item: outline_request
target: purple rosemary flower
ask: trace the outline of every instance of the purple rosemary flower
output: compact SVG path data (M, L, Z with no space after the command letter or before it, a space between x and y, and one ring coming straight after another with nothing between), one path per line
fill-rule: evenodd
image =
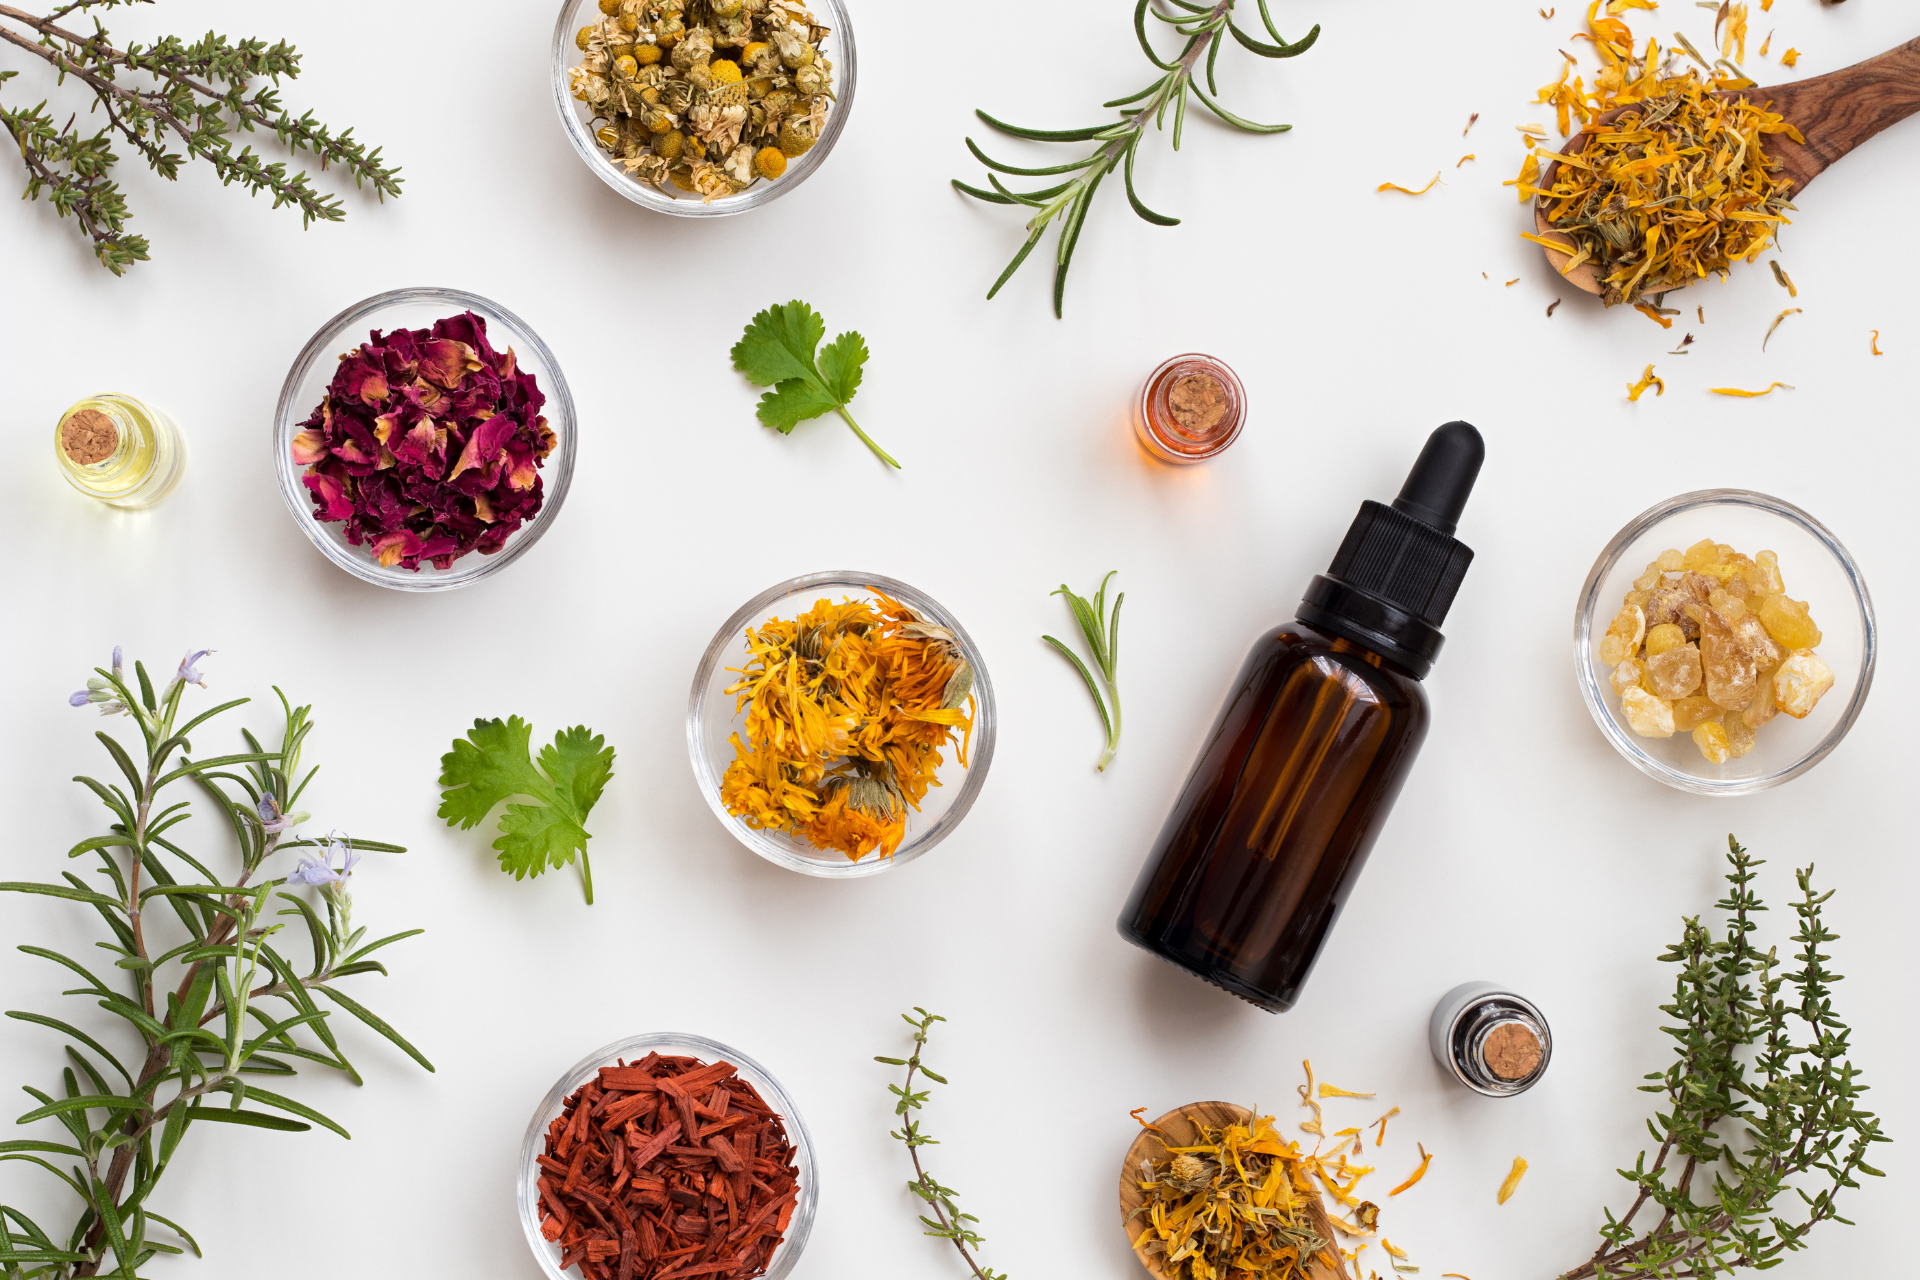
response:
M209 649L190 652L181 662L175 678L177 683L192 684L205 688L204 679L196 664L202 659L216 651Z
M360 858L343 837L335 833L318 841L315 853L303 857L295 871L287 878L287 883L315 886L344 885L353 872ZM340 865L334 865L337 857Z

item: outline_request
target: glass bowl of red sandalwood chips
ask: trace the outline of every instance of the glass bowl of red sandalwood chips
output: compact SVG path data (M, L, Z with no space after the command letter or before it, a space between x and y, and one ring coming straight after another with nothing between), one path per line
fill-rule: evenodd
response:
M611 1044L575 1064L550 1090L532 1119L523 1146L517 1196L524 1232L542 1271L553 1280L778 1280L793 1270L809 1237L817 1199L816 1165L810 1137L790 1097L764 1067L728 1046L688 1033L651 1033Z
M1575 627L1575 666L1583 697L1602 733L1620 754L1650 777L1677 789L1701 795L1738 796L1777 786L1815 766L1838 746L1859 715L1873 679L1877 648L1874 608L1857 564L1831 531L1801 509L1774 497L1735 488L1681 494L1640 514L1614 537L1594 565L1581 592ZM1810 687L1800 677L1804 666L1820 675Z

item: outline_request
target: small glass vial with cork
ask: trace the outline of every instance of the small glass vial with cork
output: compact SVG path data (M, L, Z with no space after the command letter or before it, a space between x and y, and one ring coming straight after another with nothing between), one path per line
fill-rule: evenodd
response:
M1469 1089L1488 1097L1510 1097L1525 1091L1542 1077L1551 1060L1552 1036L1542 1012L1529 1001L1496 984L1477 980L1457 986L1446 994L1435 1007L1429 1025L1430 1048L1437 1061Z
M165 498L178 486L185 469L185 447L179 428L165 412L131 397L115 393L99 393L82 399L62 414L55 432L55 453L63 474L76 489L108 505L128 509L148 508Z
M1135 406L1134 427L1143 446L1157 459L1174 464L1192 464L1214 457L1229 447L1241 432L1246 415L1246 393L1238 377L1227 365L1208 355L1191 353L1174 357L1156 368L1144 384Z

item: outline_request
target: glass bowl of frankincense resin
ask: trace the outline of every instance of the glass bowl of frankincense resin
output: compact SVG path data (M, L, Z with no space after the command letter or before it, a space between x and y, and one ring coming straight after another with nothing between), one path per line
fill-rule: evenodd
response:
M1679 495L1637 516L1604 548L1582 588L1575 628L1575 666L1585 702L1607 740L1639 770L1676 789L1707 795L1741 795L1772 787L1806 772L1835 749L1856 720L1870 688L1876 660L1875 618L1868 590L1854 559L1831 531L1804 511L1774 497L1742 490L1716 489Z

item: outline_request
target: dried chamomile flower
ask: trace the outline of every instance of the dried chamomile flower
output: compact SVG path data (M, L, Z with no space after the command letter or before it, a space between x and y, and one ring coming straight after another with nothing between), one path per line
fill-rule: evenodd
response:
M784 176L792 159L807 153L821 137L834 96L833 65L821 48L830 33L796 0L600 0L601 21L579 30L575 41L583 55L568 80L574 97L592 109L594 140L641 181L697 194L709 202Z

